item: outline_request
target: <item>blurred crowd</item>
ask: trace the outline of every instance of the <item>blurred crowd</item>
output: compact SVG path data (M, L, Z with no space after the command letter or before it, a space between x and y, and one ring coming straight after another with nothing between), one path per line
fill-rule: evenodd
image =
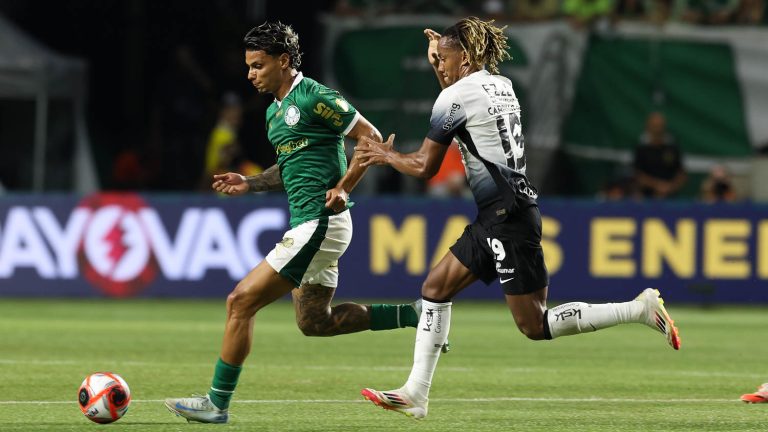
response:
M768 13L765 0L476 0L470 1L448 0L338 0L335 4L335 14L349 16L376 17L388 14L406 13L464 15L471 14L506 22L532 22L566 17L576 28L588 28L613 25L620 20L644 21L659 24L670 22L681 22L702 25L726 25L730 24L761 25L768 24Z
M645 128L639 135L630 166L623 174L607 182L598 194L598 198L607 201L637 200L650 199L654 200L678 197L689 179L689 174L685 169L684 156L673 135L668 130L665 116L660 112L652 112L647 116ZM706 176L701 180L696 193L698 199L706 203L735 202L746 198L745 185L738 186L739 181L724 164L717 163L710 165Z
M275 158L264 131L264 112L273 99L268 95L258 95L246 80L239 46L223 45L214 62L203 60L193 46L181 43L175 47L157 85L149 118L148 139L124 146L114 155L110 178L103 183L106 188L181 191L209 191L212 174L232 171L253 175L274 164ZM637 20L661 24L672 21L706 25L721 24L766 24L766 0L477 0L473 1L439 0L404 1L338 0L329 5L328 12L339 16L366 18L409 13L461 16L472 14L509 23L567 18L575 28L591 30L608 28L620 20ZM663 113L651 113L639 138L631 167L627 167L626 173L607 183L599 194L602 199L623 199L664 198L677 196L689 180L684 167L684 156L668 131ZM438 175L417 187L420 192L439 197L469 197L460 154L454 142ZM732 178L725 166L717 165L702 183L700 197L707 202L737 200ZM312 36L303 34L304 41Z
M175 49L169 66L159 81L158 90L150 115L148 137L139 144L126 146L115 155L111 177L106 183L110 189L189 190L209 191L213 174L233 171L251 175L261 172L263 168L274 163L274 153L264 140L264 113L271 100L267 95L258 95L246 79L239 46L226 53L220 69L226 70L222 78L212 74L189 45L179 45ZM261 144L245 146L244 142Z

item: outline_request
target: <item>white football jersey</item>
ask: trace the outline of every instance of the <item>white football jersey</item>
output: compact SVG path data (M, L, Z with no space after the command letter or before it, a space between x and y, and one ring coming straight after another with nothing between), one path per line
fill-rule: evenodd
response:
M453 138L457 139L462 154L468 180L478 207L482 209L503 200L507 207L514 206L522 201L533 203L538 195L525 176L526 166L524 139L520 117L520 106L509 79L481 70L461 79L441 92L433 107L428 138L442 144L449 145Z

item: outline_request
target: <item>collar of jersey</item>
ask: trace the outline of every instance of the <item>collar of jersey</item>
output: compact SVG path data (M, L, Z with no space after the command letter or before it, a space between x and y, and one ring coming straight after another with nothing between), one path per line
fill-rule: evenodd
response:
M303 78L303 74L302 72L298 72L294 79L294 80L289 90L286 94L283 99L285 99L298 84ZM274 102L280 107L282 101L278 101L275 97Z
M487 69L481 69L469 75L470 76L478 74L481 75L490 75L490 71L489 73Z
M488 75L492 75L485 69L481 69L477 71L470 74L463 78L461 79L466 79L474 77L476 75L480 76L481 75L487 76ZM460 80L456 82L461 82L461 80Z

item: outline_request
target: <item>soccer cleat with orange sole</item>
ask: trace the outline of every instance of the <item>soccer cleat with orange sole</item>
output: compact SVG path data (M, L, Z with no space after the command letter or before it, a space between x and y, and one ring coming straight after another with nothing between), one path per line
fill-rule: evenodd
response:
M416 419L423 419L427 414L428 401L419 404L411 400L402 389L386 391L379 391L370 388L366 388L360 391L362 396L376 405L387 410L399 412L409 417Z
M746 403L768 403L768 383L764 383L758 388L757 392L753 393L747 394L742 395L740 399Z
M654 329L664 334L669 345L676 350L680 350L681 341L678 328L674 324L674 322L664 307L664 301L660 296L659 290L651 288L647 288L634 299L641 302L645 305L645 324Z

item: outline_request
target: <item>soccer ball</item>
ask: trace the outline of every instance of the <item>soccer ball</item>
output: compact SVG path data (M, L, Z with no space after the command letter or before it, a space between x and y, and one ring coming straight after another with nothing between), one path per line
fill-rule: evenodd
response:
M99 372L87 376L81 385L78 392L78 400L81 411L87 418L97 423L110 423L118 420L127 412L131 399L130 390L125 380L117 374L108 372Z

